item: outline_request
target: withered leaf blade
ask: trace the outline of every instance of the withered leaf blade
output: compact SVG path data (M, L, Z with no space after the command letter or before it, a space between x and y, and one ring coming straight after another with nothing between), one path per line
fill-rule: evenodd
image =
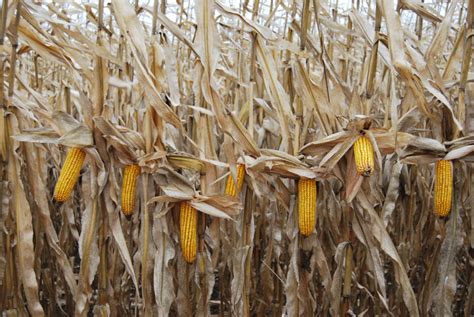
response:
M80 125L68 131L60 137L57 141L58 144L60 144L71 147L84 147L93 146L94 142L93 137L91 132L88 128L83 125Z
M197 172L204 172L205 164L200 160L189 155L179 154L168 154L166 157L170 164L174 166L176 168L185 168L194 170Z

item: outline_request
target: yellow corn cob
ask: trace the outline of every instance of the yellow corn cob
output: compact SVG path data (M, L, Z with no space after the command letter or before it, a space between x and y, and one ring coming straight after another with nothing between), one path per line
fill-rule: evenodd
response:
M245 165L243 164L238 164L237 167L237 188L236 188L234 180L232 174L229 175L227 179L226 186L225 194L230 195L228 196L236 197L240 192L242 188L245 176Z
M357 171L360 175L365 176L369 176L373 174L374 168L374 152L372 144L370 140L365 136L360 136L354 144L354 154Z
M80 148L71 148L68 152L66 159L62 168L58 179L55 188L54 195L54 199L59 202L63 202L67 200L70 196L76 182L80 174L80 170L85 159L86 154L85 151Z
M137 177L141 170L139 166L135 164L130 164L132 165L128 165L124 168L123 177L121 203L122 212L123 212L125 216L131 216L133 213L135 205L135 198Z
M316 203L317 189L315 180L311 179L300 178L298 181L298 198L299 226L299 230L302 235L307 236L311 235L314 229L316 222Z
M180 203L180 243L183 255L185 259L188 263L194 262L197 252L197 210L186 201Z
M450 212L451 208L452 195L453 185L453 171L452 162L448 160L441 160L436 162L435 167L435 177L434 200L434 211L437 216L444 217L448 216Z

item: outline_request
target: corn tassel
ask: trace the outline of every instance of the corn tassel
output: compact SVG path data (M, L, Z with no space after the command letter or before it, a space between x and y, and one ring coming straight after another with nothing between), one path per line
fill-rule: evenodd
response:
M310 179L300 178L298 181L298 208L299 216L298 220L299 224L299 230L302 235L307 236L311 235L315 227L316 223L316 199L317 193L316 180Z
M237 167L237 188L236 186L232 174L229 175L227 179L226 185L225 194L233 197L237 197L237 196L240 192L242 188L245 176L245 165L243 164L238 164Z
M188 203L190 202L181 202L180 207L180 243L183 255L186 262L191 263L195 260L197 252L197 210Z
M72 148L68 151L66 159L62 168L58 179L55 188L54 195L54 199L59 202L63 202L68 200L75 185L79 177L81 168L85 159L86 154L84 150L80 148Z
M354 154L356 166L358 174L365 176L369 176L373 174L374 168L374 152L372 144L370 140L365 136L360 136L354 144Z
M135 204L136 190L136 186L137 178L140 173L140 168L137 164L128 165L124 168L123 177L122 189L121 202L121 206L123 214L128 217L132 215L134 210Z
M435 167L435 176L434 199L434 211L437 216L444 217L448 216L450 212L451 208L452 197L453 183L453 169L452 162L448 160L441 160L436 162Z

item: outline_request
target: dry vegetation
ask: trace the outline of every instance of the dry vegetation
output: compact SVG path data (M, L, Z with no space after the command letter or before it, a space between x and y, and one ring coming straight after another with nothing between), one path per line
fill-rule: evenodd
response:
M472 166L474 147L474 78L472 58L474 31L474 0L399 1L385 0L298 0L234 1L234 6L224 0L131 2L126 0L80 2L76 1L2 0L0 34L0 311L6 316L109 316L204 316L336 316L357 315L378 316L474 315L474 179ZM62 165L64 176L54 192ZM434 163L444 159L436 176ZM68 188L75 186L68 200Z

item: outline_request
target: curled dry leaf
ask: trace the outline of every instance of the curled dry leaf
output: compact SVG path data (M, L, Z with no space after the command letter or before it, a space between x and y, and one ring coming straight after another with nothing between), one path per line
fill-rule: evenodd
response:
M197 172L201 173L205 172L205 164L200 160L190 155L186 154L168 154L167 157L168 162L174 167L176 168L180 168L191 169Z
M195 208L202 212L212 216L221 218L230 219L230 216L234 216L239 214L242 208L241 203L232 199L227 196L213 196L209 197L198 195L195 199L191 200L190 204Z

